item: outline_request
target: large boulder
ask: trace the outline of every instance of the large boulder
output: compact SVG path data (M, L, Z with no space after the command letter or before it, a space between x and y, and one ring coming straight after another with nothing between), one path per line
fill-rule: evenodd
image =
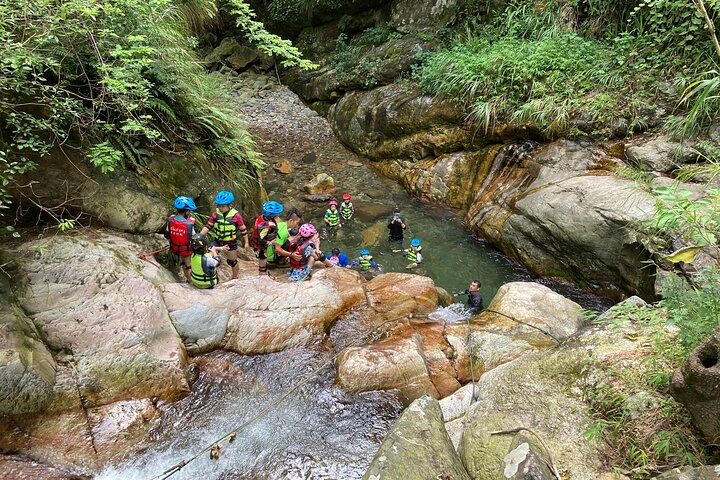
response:
M440 29L447 26L456 19L456 15L462 2L455 0L394 0L392 3L392 19L395 26L399 31L406 32L421 32L425 31L436 32Z
M720 476L720 465L713 465L715 466L690 467L676 468L662 474L654 478L654 480L717 480Z
M675 371L672 378L671 388L672 396L685 406L691 414L693 422L712 444L720 444L720 326L715 332L692 351L681 368Z
M681 152L682 148L681 144L671 141L668 136L660 136L641 145L631 146L626 149L626 155L629 162L644 170L662 172L669 172L677 168L682 163Z
M413 402L403 413L384 440L362 479L365 480L429 480L446 479L461 480L470 479L461 462L444 428L442 414L437 401L429 397L423 397Z

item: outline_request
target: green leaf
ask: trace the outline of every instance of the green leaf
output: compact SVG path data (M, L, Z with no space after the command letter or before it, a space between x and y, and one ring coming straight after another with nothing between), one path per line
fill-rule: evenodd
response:
M694 261L696 257L703 249L703 247L697 246L687 246L689 247L684 247L674 252L670 255L664 258L673 263L679 263L681 262L690 264Z

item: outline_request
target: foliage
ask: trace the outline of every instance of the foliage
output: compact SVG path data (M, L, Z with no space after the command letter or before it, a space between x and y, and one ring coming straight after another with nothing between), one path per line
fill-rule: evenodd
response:
M683 165L676 173L676 179L679 181L702 181L710 183L720 176L720 145L711 141L706 140L702 140L697 143L694 149L698 163L690 165Z
M609 125L613 119L622 116L628 119L632 129L644 128L640 115L650 102L677 103L671 86L676 78L694 78L712 64L712 50L708 48L710 39L702 16L691 2L684 0L554 0L531 2L511 0L489 25L481 18L468 18L465 31L457 35L449 46L425 56L423 64L415 70L415 77L426 92L451 99L466 107L469 117L486 129L499 119L513 124L536 125L551 136L571 132L574 118L591 118L596 124ZM717 93L717 75L711 72L697 81L690 81L681 108L690 108L690 126L705 126L720 113ZM713 2L712 18L718 17L717 3ZM676 121L685 121L684 111L680 111ZM564 56L570 61L566 67L561 60ZM577 63L576 69L568 68L573 60Z
M659 306L618 305L597 321L614 330L625 332L625 337L642 342L643 348L630 368L622 361L615 365L606 365L608 375L587 386L586 395L595 422L585 433L586 439L603 444L615 468L633 478L644 478L676 466L701 464L707 461L708 453L694 434L684 408L669 396L668 390L671 373L680 366L691 350L720 323L720 273L714 268L697 273L694 283L701 286L694 288L678 276L667 279L664 289L666 297Z
M218 13L216 0L69 0L61 2L46 0L0 0L0 176L2 180L0 207L7 207L9 199L6 189L17 175L31 170L55 149L61 148L71 139L87 148L88 161L103 172L145 165L153 148L182 153L184 145L199 145L240 193L246 192L257 179L261 163L253 148L253 142L232 107L231 89L221 75L206 73L193 50L196 43L192 33L209 24ZM229 0L238 23L263 52L282 58L285 65L310 66L289 43L265 32L243 0Z

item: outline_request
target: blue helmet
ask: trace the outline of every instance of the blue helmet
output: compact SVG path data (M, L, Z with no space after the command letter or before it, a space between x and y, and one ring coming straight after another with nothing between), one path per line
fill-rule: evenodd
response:
M181 210L189 210L194 211L196 210L196 206L192 198L185 196L178 196L174 201L173 205L176 209Z
M414 237L411 241L411 246L414 247L419 247L421 243L419 239L415 238Z
M262 212L264 216L269 217L273 217L281 214L284 209L283 205L275 201L268 201L263 204L262 208Z
M215 198L215 204L220 205L228 205L234 202L234 196L232 192L226 191L220 191Z
M359 252L361 256L364 255L369 255L370 253L368 249L363 249Z

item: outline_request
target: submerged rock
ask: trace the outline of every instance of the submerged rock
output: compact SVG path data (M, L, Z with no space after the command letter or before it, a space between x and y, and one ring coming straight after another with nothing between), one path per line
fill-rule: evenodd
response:
M317 195L332 194L336 192L336 187L332 177L324 173L321 173L312 178L310 182L304 185L304 190L311 195Z
M437 401L429 397L423 397L413 402L403 413L386 437L365 474L362 480L436 480L441 479L470 480L443 426L442 414Z

